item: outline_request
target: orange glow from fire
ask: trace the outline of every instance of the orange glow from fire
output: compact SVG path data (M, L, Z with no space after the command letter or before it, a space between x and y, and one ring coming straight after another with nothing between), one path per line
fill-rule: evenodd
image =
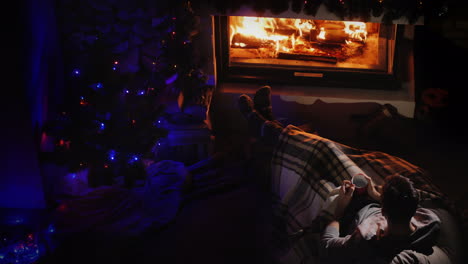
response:
M371 68L378 64L384 65L383 60L379 62L379 35L380 25L376 23L370 23L350 21L318 20L286 18L255 17L229 16L229 38L230 52L229 56L238 62L251 63L284 63L291 65L300 61L312 61L331 64L346 63L352 67L358 67ZM273 62L271 59L282 60ZM269 59L266 61L259 61L263 59Z

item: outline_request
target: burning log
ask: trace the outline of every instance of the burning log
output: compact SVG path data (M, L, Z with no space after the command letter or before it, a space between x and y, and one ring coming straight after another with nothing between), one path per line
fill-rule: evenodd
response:
M299 31L297 29L285 28L287 29L277 28L275 29L266 29L265 31L271 34L281 35L284 36L299 35Z
M348 35L342 30L334 30L328 29L323 32L317 36L317 40L319 43L340 45L345 44L347 39L348 39Z
M232 39L231 46L233 48L239 48L254 49L270 45L274 45L275 44L273 40L270 40L260 39L253 36L247 36L240 34L235 34Z
M298 60L311 61L316 61L330 63L336 64L337 63L337 59L336 57L328 56L321 56L305 54L297 53L289 53L279 52L278 55L278 59Z

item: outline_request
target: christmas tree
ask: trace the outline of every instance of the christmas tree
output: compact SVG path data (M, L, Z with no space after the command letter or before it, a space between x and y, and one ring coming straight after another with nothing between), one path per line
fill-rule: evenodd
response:
M70 173L89 168L88 179L90 186L111 185L118 178L124 178L127 186L132 186L135 181L144 177L143 159L154 158L154 154L167 132L160 124L165 123L166 106L182 96L186 100L202 91L206 85L206 77L201 70L193 51L192 40L197 33L197 19L188 1L175 1L162 5L153 1L75 1L63 0L57 2L57 17L64 55L65 69L66 102L61 111L45 125L43 137L53 138L55 158L56 162L68 166Z

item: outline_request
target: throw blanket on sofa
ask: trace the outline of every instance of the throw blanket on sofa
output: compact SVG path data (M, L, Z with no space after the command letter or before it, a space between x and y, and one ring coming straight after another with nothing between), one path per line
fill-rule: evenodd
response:
M296 232L309 226L317 216L324 214L324 204L331 191L342 184L343 180L350 180L353 175L359 173L364 173L371 177L376 184L380 185L384 183L385 177L398 174L405 176L411 179L419 192L421 201L428 201L437 202L450 207L450 202L430 180L424 170L400 158L382 152L365 150L353 148L313 134L305 132L297 127L289 124L283 131L275 148L272 159L272 185L274 217L274 235L277 251L286 254L292 250L301 258L305 258L313 253L312 241L302 239L302 243L291 244L291 236Z

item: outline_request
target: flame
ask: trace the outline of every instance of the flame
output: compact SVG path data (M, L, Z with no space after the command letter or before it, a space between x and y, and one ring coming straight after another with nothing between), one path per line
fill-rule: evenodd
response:
M321 26L319 34L317 35L317 39L320 39L325 40L326 38L326 32L323 26L322 28Z
M304 32L308 32L315 27L309 20L299 19L278 18L256 17L230 17L231 20L230 25L230 42L234 46L243 48L247 46L247 44L242 42L233 42L233 38L237 33L245 37L250 37L272 44L277 52L280 51L289 51L295 48L296 44L301 43L300 39L304 34ZM288 29L294 32L290 35L285 35L276 31L281 28L283 30Z
M245 36L250 36L265 40L272 40L274 41L287 39L289 37L276 34L274 34L274 31L277 27L277 20L274 18L252 17L238 17L238 23L231 23L231 42L233 37L235 33L241 34ZM272 33L268 33L266 29L272 29L273 31Z
M362 42L366 41L367 35L366 23L362 22L354 22L344 21L344 25L345 25L344 31L349 35L351 39Z
M252 48L258 48L258 46L270 46L274 52L312 52L316 51L311 44L314 41L325 41L330 34L334 34L329 32L326 23L329 21L302 19L280 18L256 17L252 17L230 16L230 42L233 48L249 48L249 43L249 39L254 40L257 45L250 46ZM343 36L343 44L354 42L364 43L367 37L366 23L362 22L338 21L331 21L331 25L336 26ZM311 35L315 36L316 40L311 40ZM237 36L242 36L241 40ZM332 29L336 32L336 28Z

